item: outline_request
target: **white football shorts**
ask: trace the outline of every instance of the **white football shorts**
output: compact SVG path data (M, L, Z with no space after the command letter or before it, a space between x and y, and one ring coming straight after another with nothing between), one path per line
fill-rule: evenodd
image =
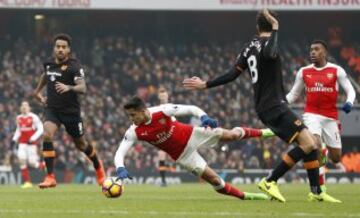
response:
M309 113L304 113L303 116L304 123L308 128L311 133L319 135L324 143L328 146L334 148L342 148L342 146L339 127L338 125L338 121L321 115Z
M197 176L201 176L205 169L207 165L206 161L201 156L196 149L203 146L208 147L215 147L218 143L223 134L223 129L219 128L212 129L208 128L200 127L194 127L192 134L185 149L176 162L183 168Z

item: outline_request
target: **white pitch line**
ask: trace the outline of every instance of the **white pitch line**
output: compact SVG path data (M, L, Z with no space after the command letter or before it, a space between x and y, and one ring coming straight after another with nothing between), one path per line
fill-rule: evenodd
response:
M115 215L113 214L124 215L129 215L133 214L144 215L156 215L179 216L189 216L193 217L206 216L233 217L247 216L266 217L273 216L277 214L262 213L256 212L251 213L235 212L200 212L178 211L169 212L157 211L136 211L114 210L33 210L13 209L15 210L9 209L0 209L0 214L10 214L8 213L17 214L43 214L41 213L48 214L86 214L90 215L103 214ZM309 213L304 213L296 212L294 213L286 214L292 217L350 217L348 218L356 217L360 217L360 213L356 214L335 214L329 215Z

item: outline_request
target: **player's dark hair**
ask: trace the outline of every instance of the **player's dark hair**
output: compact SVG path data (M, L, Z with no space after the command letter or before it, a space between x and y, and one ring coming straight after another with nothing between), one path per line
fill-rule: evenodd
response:
M134 96L128 100L123 107L125 107L123 108L127 110L129 109L133 109L138 110L145 109L146 107L145 103L141 98L137 96Z
M63 33L58 33L60 34L55 35L53 41L54 45L55 44L57 40L63 40L67 42L69 47L71 46L72 40L71 36L67 34Z
M324 47L326 51L328 50L328 46L326 42L324 40L316 39L312 41L311 45L316 44L320 44Z
M271 32L272 30L272 26L270 22L268 21L263 13L263 11L259 11L257 15L256 20L259 31L260 32ZM275 12L271 10L269 10L269 12L274 18L278 20L278 14Z

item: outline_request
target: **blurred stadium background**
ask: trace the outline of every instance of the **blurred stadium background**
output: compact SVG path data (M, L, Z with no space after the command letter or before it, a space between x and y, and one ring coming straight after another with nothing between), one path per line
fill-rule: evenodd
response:
M86 69L88 92L82 101L87 136L96 147L109 175L114 173L113 157L120 141L129 124L121 105L127 97L137 94L143 97L152 105L159 104L155 94L159 86L165 86L170 92L170 102L197 105L219 120L221 126L229 128L240 125L263 127L253 110L252 90L248 75L243 75L234 83L204 92L188 92L181 87L181 81L188 76L198 75L204 78L212 78L224 72L233 62L243 43L255 34L255 15L260 8L267 7L278 11L280 16L280 39L286 91L291 90L297 69L308 63L308 44L314 39L324 39L330 46L331 58L347 70L359 97L360 87L360 24L360 2L354 0L143 0L0 0L0 184L21 184L21 178L16 157L9 145L15 129L15 119L19 111L20 101L29 99L34 112L41 115L43 110L30 96L42 71L42 62L50 56L52 51L52 35L61 32L69 33L73 38L72 54L79 58ZM288 145L277 139L249 140L223 145L216 149L202 150L204 157L213 168L218 169L226 180L235 183L251 183L267 173L277 162ZM343 157L344 171L338 170L329 162L328 183L360 182L360 108L356 102L355 110L347 115L341 113L342 125ZM89 163L74 147L68 136L62 130L55 143L57 156L56 165L58 181L80 183L95 183L95 178ZM126 165L128 169L135 176L134 183L159 184L156 149L138 144L127 154ZM196 181L194 177L178 169L167 175L169 184ZM286 179L303 181L305 177L300 165L287 175ZM293 108L302 113L303 101L299 101ZM33 171L33 179L38 182L43 178L38 172ZM343 93L339 99L339 106L346 99ZM190 118L184 121L196 124L197 120Z

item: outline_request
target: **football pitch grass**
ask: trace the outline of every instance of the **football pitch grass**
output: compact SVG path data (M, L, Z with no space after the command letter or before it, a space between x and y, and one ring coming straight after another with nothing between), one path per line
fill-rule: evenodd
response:
M255 217L269 217L273 218L284 217L301 217L305 218L320 217L360 217L360 185L328 185L328 191L334 196L342 200L343 204L336 204L316 202L307 202L308 186L301 184L280 185L280 188L287 200L286 204L273 201L243 201L230 197L218 194L207 184L183 184L181 185L172 185L166 188L150 185L127 185L122 196L116 199L107 199L102 195L100 187L93 185L59 185L54 189L40 190L36 188L23 190L16 186L0 186L0 218L56 218L123 217L158 217L162 218L181 217ZM237 186L246 191L259 192L255 184Z

